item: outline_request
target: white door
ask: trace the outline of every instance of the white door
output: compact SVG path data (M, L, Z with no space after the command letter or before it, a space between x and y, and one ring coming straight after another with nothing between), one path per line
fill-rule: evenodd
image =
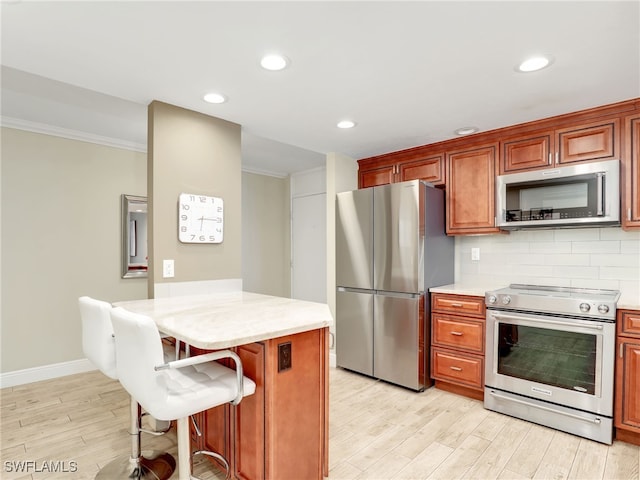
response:
M326 294L326 193L295 197L292 201L292 273L291 277L292 283L292 298L297 299L326 303L327 299Z

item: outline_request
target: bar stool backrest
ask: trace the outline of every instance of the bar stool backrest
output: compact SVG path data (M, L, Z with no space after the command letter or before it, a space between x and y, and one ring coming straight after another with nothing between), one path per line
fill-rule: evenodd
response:
M87 358L103 373L110 378L117 379L117 374L115 344L114 333L110 315L112 308L111 304L87 296L83 296L78 299L82 325L82 343L83 351Z
M165 363L161 339L159 332L153 320L147 316L135 314L120 308L115 308L112 312L112 321L116 337L116 356L118 360L118 378L123 386L138 402L144 409L160 420L171 420L175 418L161 418L168 395L165 371L155 371L155 367Z

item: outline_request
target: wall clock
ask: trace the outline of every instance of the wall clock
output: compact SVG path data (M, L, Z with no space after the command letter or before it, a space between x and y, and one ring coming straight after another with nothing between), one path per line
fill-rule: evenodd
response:
M179 241L183 243L222 243L223 239L223 201L221 198L201 195L182 193L179 197L178 226L178 231Z

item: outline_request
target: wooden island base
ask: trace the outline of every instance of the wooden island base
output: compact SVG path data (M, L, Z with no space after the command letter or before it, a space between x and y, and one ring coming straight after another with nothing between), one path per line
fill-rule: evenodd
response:
M244 374L256 382L256 394L244 398L239 406L224 405L197 415L196 420L203 433L203 437L198 437L192 428L193 449L211 450L222 454L229 462L233 479L323 479L328 473L328 327L234 347L243 362ZM196 354L203 351L196 349Z

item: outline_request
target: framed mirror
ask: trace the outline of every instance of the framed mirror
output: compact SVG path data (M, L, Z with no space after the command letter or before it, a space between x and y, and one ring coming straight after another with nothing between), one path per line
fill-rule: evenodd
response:
M122 194L121 198L122 236L122 278L130 278L147 277L148 265L147 234L147 197Z

